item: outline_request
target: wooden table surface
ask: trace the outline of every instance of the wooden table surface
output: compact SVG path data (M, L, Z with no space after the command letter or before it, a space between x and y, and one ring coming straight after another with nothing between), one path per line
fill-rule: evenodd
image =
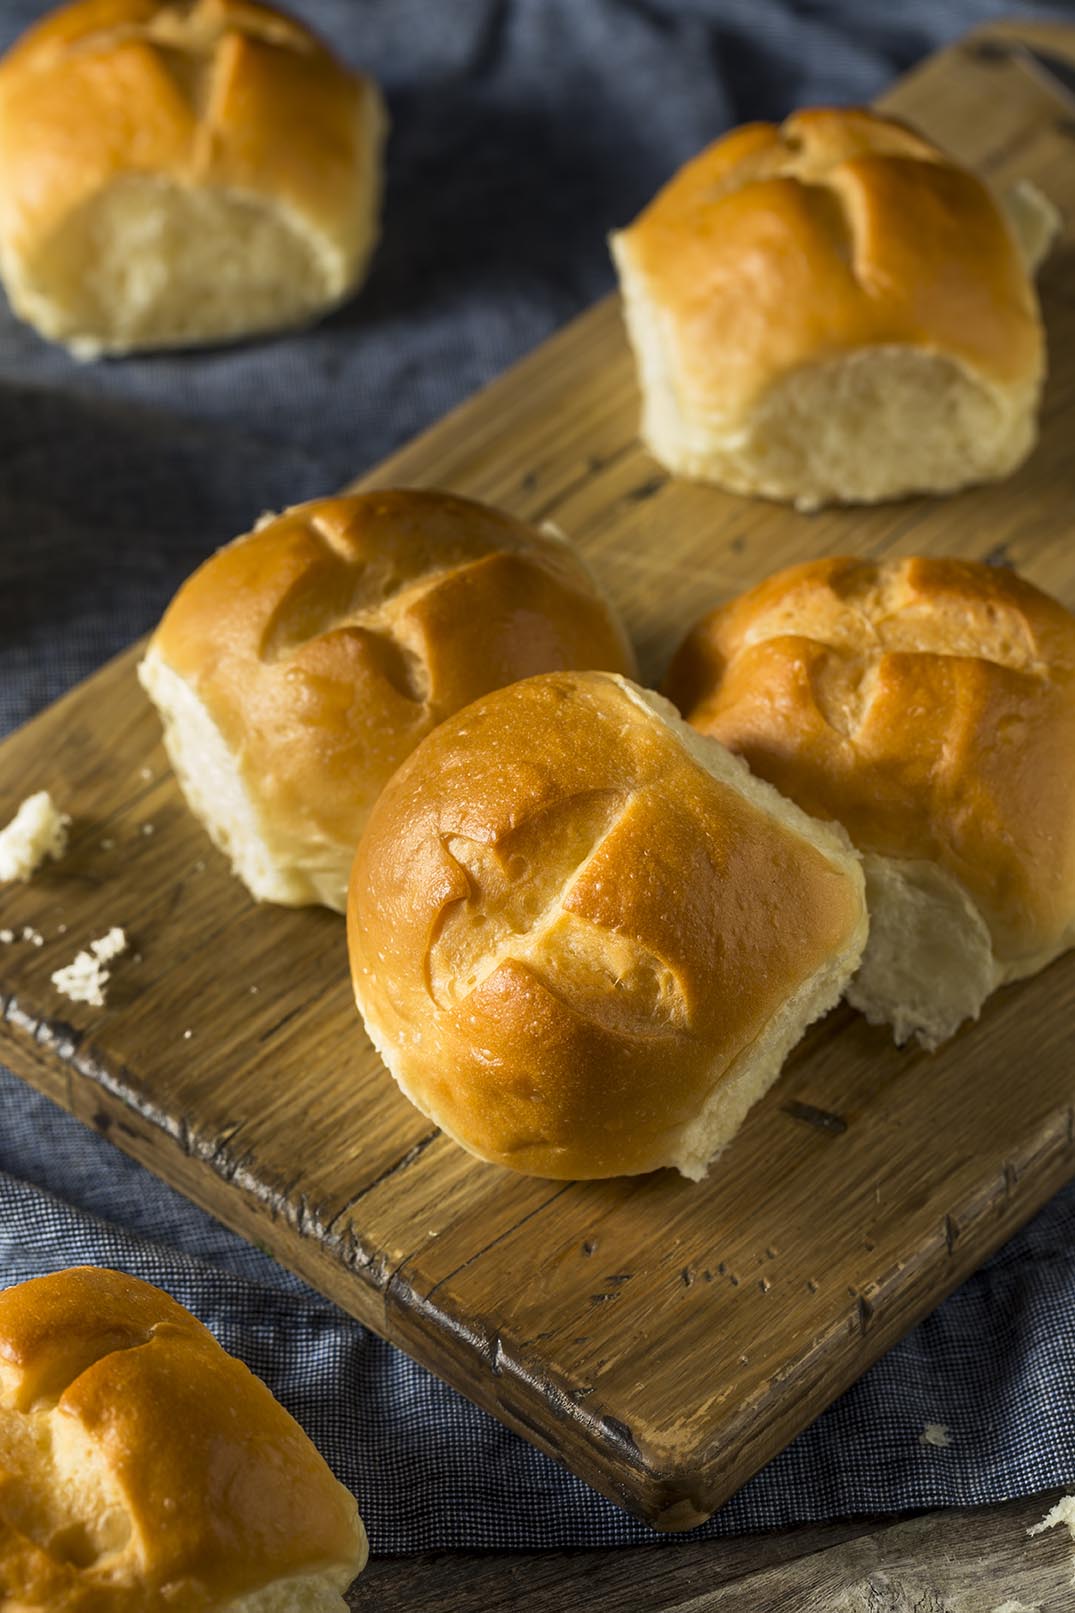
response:
M1056 1491L996 1506L939 1512L892 1520L867 1519L702 1543L672 1538L660 1546L546 1553L447 1552L372 1561L348 1598L356 1613L459 1613L569 1613L588 1607L604 1613L887 1613L1073 1613L1075 1605L1075 1546L1062 1525L1033 1537L1026 1532L1041 1521L1063 1492Z

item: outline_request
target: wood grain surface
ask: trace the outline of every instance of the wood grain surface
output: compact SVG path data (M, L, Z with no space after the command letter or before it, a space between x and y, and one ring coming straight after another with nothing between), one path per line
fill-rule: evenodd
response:
M667 1530L694 1526L766 1462L1075 1173L1075 955L992 999L981 1020L933 1057L902 1051L845 1009L816 1027L704 1185L671 1175L580 1185L525 1179L476 1162L438 1134L400 1097L364 1038L347 990L343 925L331 913L255 907L187 812L168 773L156 719L135 683L132 649L0 748L0 819L43 786L75 817L70 855L31 884L0 894L0 924L43 937L0 947L0 1057L33 1083L622 1505ZM1012 564L1075 607L1075 280L1075 122L1010 53L1011 29L965 42L914 73L886 101L1003 185L1030 176L1060 204L1070 223L1042 278L1052 364L1039 450L1010 482L952 497L810 516L667 479L636 443L637 394L615 301L597 307L429 433L366 477L363 485L438 484L486 498L532 520L553 519L580 544L626 616L647 678L656 679L677 639L701 610L781 565L819 553L958 553ZM69 1003L51 987L50 973L115 923L132 937L103 1012ZM1038 32L1075 59L1075 29Z
M604 1613L881 1613L1069 1613L1075 1608L1075 1550L1065 1527L1030 1536L1060 1495L1054 1492L1003 1504L899 1519L863 1519L705 1542L677 1540L673 1549L649 1547L535 1553L447 1552L373 1560L348 1596L355 1613L516 1613L563 1613L567 1609L594 1608Z

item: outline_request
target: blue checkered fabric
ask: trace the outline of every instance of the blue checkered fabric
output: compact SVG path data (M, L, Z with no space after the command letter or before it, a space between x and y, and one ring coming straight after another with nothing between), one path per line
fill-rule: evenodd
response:
M387 87L393 120L385 239L364 294L313 332L231 349L80 367L0 311L0 731L11 730L152 624L187 571L262 511L333 489L440 415L612 285L603 236L631 216L680 161L729 124L808 102L866 100L920 56L976 23L1015 9L1014 0L901 0L899 7L789 0L389 0L291 0L353 63L367 65ZM360 1498L375 1550L607 1545L654 1538L633 1521L8 1074L0 1071L0 1287L80 1261L117 1266L168 1288L271 1385ZM1001 1499L1075 1480L1075 1189L1066 1192L704 1527L714 1535L853 1514ZM2 0L0 47L44 8L30 0ZM921 1442L929 1422L950 1430L948 1447Z

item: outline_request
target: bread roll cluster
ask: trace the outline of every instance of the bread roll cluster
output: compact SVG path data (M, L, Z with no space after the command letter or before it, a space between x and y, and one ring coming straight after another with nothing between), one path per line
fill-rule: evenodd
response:
M347 904L353 988L370 1037L404 1093L478 1157L547 1177L602 1177L672 1166L697 1179L731 1138L809 1023L843 995L870 1019L931 1050L975 1016L996 986L1036 971L1075 942L1075 617L1010 571L953 559L821 560L785 570L701 619L675 656L664 687L681 711L624 678L634 661L623 627L566 540L447 493L382 491L295 507L217 554L182 588L151 643L140 676L160 708L174 768L191 804L258 899Z
M32 27L0 62L0 273L15 313L83 358L221 341L308 321L348 296L362 280L377 237L385 118L380 93L371 81L347 70L302 23L252 0L75 0Z
M624 628L569 541L444 491L387 490L314 501L265 520L204 563L171 603L139 669L186 798L256 900L348 908L354 988L371 1037L405 1093L478 1156L549 1176L602 1176L671 1165L701 1176L811 1020L840 997L933 1048L1003 983L1039 968L1075 940L1075 844L1070 815L1075 621L1017 578L960 561L818 562L772 578L698 623L677 657L666 688L685 716L631 682L635 659ZM820 110L736 130L692 161L612 243L642 382L644 438L673 471L811 507L957 486L1010 472L1031 448L1046 356L1031 274L1056 220L1025 188L1007 212L980 181L904 125L861 109ZM0 65L0 266L15 310L83 355L221 339L311 317L358 284L376 236L383 113L375 86L345 69L303 25L253 0L78 0L32 28Z
M671 1166L696 1179L728 1142L811 1021L843 995L870 1018L932 1049L976 1015L996 986L1039 969L1075 941L1075 617L1009 571L961 560L816 561L778 574L698 622L675 657L664 686L679 710L627 680L634 659L623 626L568 543L478 503L435 491L386 490L299 505L221 550L181 589L149 646L140 676L161 710L173 765L191 804L258 899L348 905L353 989L371 1039L405 1094L478 1157L548 1177L602 1177Z
M367 1540L354 1498L335 1478L304 1432L269 1392L192 1314L156 1287L118 1272L85 1266L38 1278L0 1293L0 1600L20 1613L134 1613L156 1608L203 1613L346 1613L343 1592L367 1561Z

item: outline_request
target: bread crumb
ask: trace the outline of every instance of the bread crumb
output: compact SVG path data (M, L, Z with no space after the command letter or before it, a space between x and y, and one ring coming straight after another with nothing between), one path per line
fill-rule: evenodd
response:
M100 841L100 849L106 851L113 849L115 843L113 838L105 838Z
M146 837L153 835L155 831L155 824L147 822L141 826L141 833Z
M189 1027L183 1031L183 1039L189 1039L192 1037L193 1033L191 1029Z
M0 833L0 882L29 881L46 859L58 860L65 851L70 817L59 812L47 791L41 791L24 800L15 816Z
M1038 1524L1030 1527L1027 1531L1028 1535L1035 1536L1062 1523L1068 1528L1073 1540L1075 1540L1075 1494L1069 1494L1062 1497Z
M29 926L24 926L21 931L21 939L36 946L43 946L43 936L36 930Z
M1069 1494L1062 1497L1038 1524L1027 1529L1028 1536L1036 1536L1060 1524L1065 1525L1074 1543L1075 1541L1075 1494ZM1071 1582L1075 1586L1075 1577Z
M153 779L153 773L151 767L145 766L140 769L139 776L143 781L149 781Z
M104 963L111 961L125 950L127 946L127 940L123 929L119 927L113 927L105 936L91 942L90 949L94 956L100 961Z
M51 976L52 983L59 992L76 1002L84 1002L96 1007L105 1006L105 991L111 976L107 965L125 950L128 944L123 928L113 927L106 935L91 941L89 950L80 951L72 963L54 972Z
M919 1443L926 1446L942 1448L949 1447L952 1443L951 1433L947 1426L939 1423L927 1423L920 1436Z

